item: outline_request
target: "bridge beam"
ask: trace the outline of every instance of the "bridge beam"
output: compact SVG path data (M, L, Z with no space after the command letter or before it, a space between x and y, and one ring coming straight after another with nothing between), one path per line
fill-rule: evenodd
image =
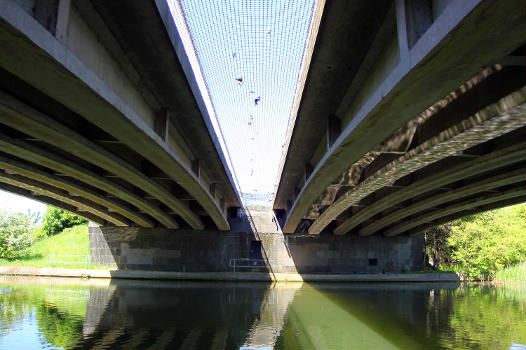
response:
M88 220L98 225L103 225L107 224L105 220L89 212L82 211L78 211L78 208L72 205L67 204L63 202L47 196L37 194L29 190L16 186L11 185L6 183L0 182L0 189L4 191L16 194L46 204L74 213L79 216L83 217Z
M85 1L71 2L70 6L64 1L57 15L61 26L62 37L52 28L42 27L35 19L31 11L26 11L19 2L12 0L0 1L0 35L9 55L2 56L0 63L1 69L30 85L41 93L114 138L118 145L149 161L180 186L195 199L220 230L229 230L229 225L221 205L221 199L229 205L238 205L238 197L222 161L221 151L215 144L205 119L197 105L191 84L180 65L186 64L178 59L180 43L172 37L177 34L166 3L137 2L123 8L110 2ZM192 140L190 156L178 152L183 148L174 137L161 138L156 132L154 125L155 111L164 110L174 111L174 116L168 115L168 126L177 123L176 127L188 128L188 133L183 133L185 141ZM204 228L203 221L187 209L183 203L161 193L159 188L160 201L174 211L194 229ZM209 183L201 183L192 172L189 162L196 158L202 159L207 167L202 170L217 186L215 199L208 191ZM161 224L172 228L177 226L173 218L158 219ZM130 19L132 18L149 18L140 29ZM55 117L52 113L39 105L35 108ZM108 16L112 11L118 11L117 16ZM150 64L153 56L159 64ZM8 85L5 91L11 91Z
M526 160L526 153L524 152L525 144L522 143L508 147L489 153L478 158L452 167L444 171L426 177L374 202L369 205L338 225L335 230L335 234L345 234L362 223L385 210L389 208L395 207L401 203L423 193L443 188L447 185L457 181L513 164L517 164Z
M138 208L154 218L167 216L166 214L152 206L142 198L116 183L110 181L103 176L97 174L89 169L61 156L42 149L22 140L11 138L4 134L0 133L0 145L3 152L50 169L55 172L76 179L106 192L108 199L112 197L120 199ZM153 227L154 223L144 216L135 214L128 214L121 212L122 215L129 217L130 220L136 222L139 226L148 227ZM119 212L117 207L111 207Z
M396 160L390 163L343 195L321 214L319 218L310 226L309 233L314 234L318 233L333 220L342 213L350 206L357 203L371 193L415 171L444 158L455 154L526 125L526 87L505 97L480 111L476 114L445 130L436 136L427 140ZM346 232L346 225L342 225L334 231L336 233Z
M376 44L363 45L361 49L368 53L361 59L355 59L355 53L347 52L336 41L345 36L344 32L323 32L350 19L352 7L346 7L337 1L326 5L325 25L322 24L317 44L317 52L311 63L311 86L307 85L289 150L276 196L275 209L284 208L286 200L293 197L294 188L298 186L298 168L314 155L302 150L305 144L317 141L305 136L305 127L314 125L321 106L326 106L325 113L333 113L342 120L342 132L330 149L313 163L314 170L308 182L301 188L288 211L284 232L292 233L319 197L348 167L391 135L402 125L409 122L429 106L442 98L489 65L523 45L526 26L519 13L524 9L524 2L514 0L501 3L474 0L470 1L452 1L435 13L429 26L412 45L402 43L400 39L407 39L407 31L412 30L407 17L409 9L404 9L407 2L397 1L395 11L391 10L385 15L384 22L376 27L377 42L382 43L381 27L392 28L382 33L391 33L395 40L384 40L385 45ZM327 59L336 53L340 56L349 54L349 60L334 67L327 71ZM332 81L326 77L334 70L347 75L340 81ZM339 98L341 89L348 89L343 98ZM370 65L362 65L368 56ZM318 75L324 78L320 81L314 80Z
M201 221L180 201L172 196L158 184L127 163L110 152L48 116L35 110L12 97L0 92L0 122L22 132L47 142L101 168L124 179L147 192L175 211L182 214L181 217L188 221L191 226L201 230L204 226ZM177 228L180 226L170 217L158 217L163 225L170 228Z
M496 189L500 187L510 185L524 181L526 172L526 168L522 168L515 171L507 172L491 177L480 180L465 186L459 187L454 189L417 202L404 208L393 212L379 219L359 230L357 234L364 236L379 232L385 227L399 221L401 221L408 217L437 206L463 198Z
M525 200L524 196L518 196L514 197L500 201L496 201L489 204L482 205L453 213L434 220L426 223L407 231L406 234L409 236L413 236L421 233L433 227L444 224L463 217L476 214L490 210L492 210L521 203L523 203Z
M142 216L137 214L127 205L113 199L107 197L103 194L97 192L83 185L69 180L63 176L52 175L26 162L15 160L5 157L0 154L0 169L18 174L30 179L45 183L69 192L72 196L85 198L101 206L108 208L108 210L118 213L139 225L145 227L153 227L151 221ZM0 140L0 145L3 143ZM6 149L2 148L3 152Z
M41 182L32 180L22 176L5 173L6 172L0 173L0 182L25 189L37 196L42 196L55 199L55 200L69 205L74 208L73 213L84 211L91 213L94 217L98 217L115 225L120 226L128 226L129 222L121 216L115 213L111 213L104 208L88 200L70 195L70 194L65 191Z
M515 198L520 198L524 201L526 194L526 182L523 182L509 190L485 195L459 202L459 203L437 210L427 213L414 220L409 220L403 223L394 226L384 231L384 236L395 236L419 226L437 219L460 212L472 209L480 206Z

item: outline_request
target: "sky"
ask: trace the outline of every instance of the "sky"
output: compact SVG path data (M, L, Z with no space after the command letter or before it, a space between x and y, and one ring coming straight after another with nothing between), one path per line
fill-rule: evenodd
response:
M28 198L20 196L7 192L0 190L0 211L4 210L10 212L19 212L27 214L29 209L33 213L39 212L43 214L46 209L46 205Z
M297 1L241 0L210 0L205 2L189 0L168 0L175 21L190 59L198 85L201 78L200 89L212 119L217 118L218 131L226 146L226 155L230 158L241 192L246 199L258 199L270 206L276 189L278 172L285 145L287 131L293 108L305 49L311 24L311 17L316 4L314 0ZM196 54L193 63L191 55ZM188 36L185 41L185 30Z

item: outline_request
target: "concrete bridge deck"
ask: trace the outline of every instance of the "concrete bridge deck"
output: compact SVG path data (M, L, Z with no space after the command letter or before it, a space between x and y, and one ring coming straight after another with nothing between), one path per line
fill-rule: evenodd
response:
M109 1L67 0L25 1L1 0L0 5L0 42L2 54L0 58L0 188L72 211L100 225L179 228L228 230L227 211L229 207L240 207L240 202L224 157L166 2L162 1L133 1L125 3Z
M361 2L331 1L326 3L311 65L294 129L290 131L290 142L274 204L277 214L283 216L283 232L297 232L371 235L377 232L389 236L405 233L417 233L431 226L473 213L524 201L526 197L524 137L526 120L525 100L526 26L522 15L526 8L523 1L434 1L399 0Z

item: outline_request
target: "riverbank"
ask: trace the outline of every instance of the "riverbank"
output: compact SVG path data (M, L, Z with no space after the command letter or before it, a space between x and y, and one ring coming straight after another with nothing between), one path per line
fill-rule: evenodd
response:
M108 270L37 267L0 266L0 275L33 276L65 277L119 279L141 279L164 280L189 280L212 281L252 281L303 282L459 282L459 278L456 274L448 273L392 274L300 274L249 272L174 272L130 270Z
M494 278L495 282L503 283L507 283L526 284L526 261L519 264L514 266L513 266L497 271Z
M0 266L19 267L38 267L43 268L52 266L51 260L59 261L60 266L64 268L77 268L85 266L85 261L88 260L87 269L105 270L110 268L100 265L88 263L90 254L88 228L87 224L82 224L73 227L67 228L58 234L51 236L47 236L35 237L35 240L24 256L14 259L10 259L0 258Z

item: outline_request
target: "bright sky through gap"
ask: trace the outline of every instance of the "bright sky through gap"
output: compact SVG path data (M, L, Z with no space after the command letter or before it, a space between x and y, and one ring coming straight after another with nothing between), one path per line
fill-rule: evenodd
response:
M192 64L198 83L202 72L200 88L212 119L216 118L228 151L223 151L229 156L244 198L249 200L256 198L263 200L263 204L270 205L274 194L281 158L286 142L287 131L295 100L305 49L307 45L312 16L316 5L316 1L222 0L197 1L187 0L167 0L191 62L194 48L196 56Z
M7 192L0 190L0 211L19 212L27 214L29 209L31 213L39 212L43 214L46 209L46 205L28 198L20 196Z

